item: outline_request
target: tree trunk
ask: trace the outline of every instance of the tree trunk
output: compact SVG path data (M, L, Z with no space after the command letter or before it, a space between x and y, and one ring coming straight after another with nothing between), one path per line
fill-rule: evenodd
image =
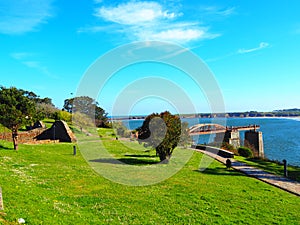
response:
M13 129L12 127L12 136L14 148L14 150L18 150L18 130L15 126Z
M168 164L171 157L171 155L163 151L159 152L157 152L158 155L160 159L160 162L164 164Z

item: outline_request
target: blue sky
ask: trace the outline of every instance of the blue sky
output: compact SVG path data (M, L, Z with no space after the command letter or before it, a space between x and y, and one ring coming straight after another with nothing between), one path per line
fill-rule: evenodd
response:
M0 64L1 84L7 87L12 86L33 91L42 97L51 97L57 107L62 107L64 99L72 97L71 93L76 93L77 87L89 66L98 58L118 46L137 41L148 41L155 40L176 43L194 53L204 61L215 76L223 95L226 111L247 111L251 110L266 111L278 109L299 107L300 62L300 0L288 1L269 0L201 1L167 0L155 1L119 1L97 0L61 1L49 0L0 0ZM204 94L191 87L188 79L181 78L173 68L145 64L126 68L115 75L98 99L100 105L110 113L113 107L114 99L131 82L140 76L160 76L179 84L188 93L198 112L208 112L209 108ZM172 105L155 98L149 98L138 103L130 113L141 114L168 109L172 111Z

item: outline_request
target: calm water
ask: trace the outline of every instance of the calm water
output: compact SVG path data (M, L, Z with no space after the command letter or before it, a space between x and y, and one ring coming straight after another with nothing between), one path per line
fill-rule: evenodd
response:
M263 133L264 148L265 156L269 159L282 161L283 159L287 160L289 164L294 165L300 166L300 119L270 118L230 118L226 119L199 119L182 119L190 124L189 126L200 123L216 123L229 126L243 126L247 125L254 124L260 125L260 129ZM134 129L142 125L143 120L131 120L122 122L130 129ZM208 143L213 140L214 136L212 135L205 135L207 136L194 137L194 141L200 143ZM240 137L243 141L244 136L244 132L240 132Z

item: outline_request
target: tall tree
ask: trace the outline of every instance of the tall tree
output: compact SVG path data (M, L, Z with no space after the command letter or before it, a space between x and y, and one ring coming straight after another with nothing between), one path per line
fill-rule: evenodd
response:
M64 101L64 105L63 109L71 113L73 113L78 112L87 116L92 119L95 119L95 125L99 127L104 127L107 123L108 120L106 111L100 107L98 102L91 98L87 96L80 96L73 98L67 99Z
M180 140L181 132L181 121L179 117L171 114L171 113L167 111L159 114L154 113L146 117L141 127L137 129L138 133L138 137L141 142L145 142L147 145L152 147L156 149L156 152L162 162L163 161L168 162L172 155L173 151L177 146Z
M11 129L12 133L12 137L15 150L18 150L18 129L23 126L31 124L33 122L36 115L35 103L27 96L27 92L21 89L18 89L14 87L8 88L0 87L0 123L7 128Z

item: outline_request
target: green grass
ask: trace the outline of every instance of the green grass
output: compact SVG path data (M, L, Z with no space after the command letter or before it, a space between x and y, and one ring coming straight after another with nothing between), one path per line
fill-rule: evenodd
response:
M195 152L185 167L172 177L160 183L149 186L128 186L115 183L100 176L90 167L80 154L73 156L73 144L21 145L18 152L13 151L11 143L0 141L0 186L2 187L5 211L0 211L0 224L16 224L17 219L22 217L30 224L188 224L299 224L300 218L299 212L300 204L300 198L252 178L247 177L240 173L233 170L226 170L225 166L215 161L203 173L198 170L202 154ZM121 159L133 158L138 159L137 163L141 169L153 163L148 158L155 160L154 153L133 142L128 146L123 146L110 135L113 131L101 129L102 143L116 158ZM190 151L178 149L174 151Z
M239 156L235 156L235 159L241 162L244 162L248 164L259 168L265 171L282 176L284 176L284 169L283 165L273 161L260 159L256 158L246 158ZM297 167L288 165L288 176L289 178L300 182L300 167Z
M56 121L54 119L47 118L43 120L42 121L48 129L49 128L53 125L53 123Z

